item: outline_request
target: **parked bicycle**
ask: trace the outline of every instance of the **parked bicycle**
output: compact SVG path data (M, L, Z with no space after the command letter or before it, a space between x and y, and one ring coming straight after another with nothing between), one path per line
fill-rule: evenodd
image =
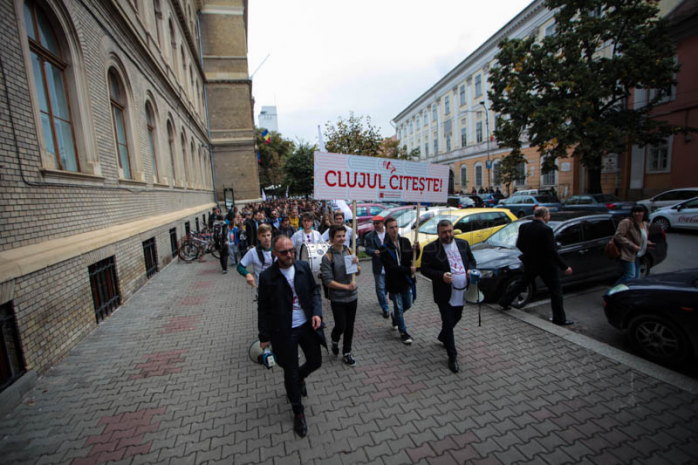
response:
M207 230L200 232L192 232L181 241L178 251L179 258L186 262L190 262L210 252L215 258L220 258L220 250L216 243L216 241L213 233Z

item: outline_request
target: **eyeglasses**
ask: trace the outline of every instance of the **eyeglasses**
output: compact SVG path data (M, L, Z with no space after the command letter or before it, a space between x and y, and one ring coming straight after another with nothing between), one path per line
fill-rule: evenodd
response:
M282 255L290 255L294 253L295 252L295 248L292 248L284 250L278 251L277 250L277 254Z

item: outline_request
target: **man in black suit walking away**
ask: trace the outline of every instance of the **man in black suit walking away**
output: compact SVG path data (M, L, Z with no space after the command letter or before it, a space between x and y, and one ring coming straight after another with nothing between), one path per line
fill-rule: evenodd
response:
M459 368L453 330L461 318L465 301L465 295L469 280L470 268L476 268L476 262L467 241L454 238L453 225L449 220L443 219L437 225L438 240L432 242L426 246L423 252L421 273L432 280L434 300L438 305L442 321L442 328L438 338L444 345L448 354L448 366L452 372L457 373Z
M563 297L560 278L556 267L560 268L567 275L572 274L573 270L562 259L558 254L553 232L547 224L550 219L549 209L545 207L538 207L534 212L534 217L533 221L520 225L516 246L523 253L520 257L524 265L524 273L520 281L499 300L499 305L506 310L517 295L526 289L529 284L539 275L550 291L553 316L551 322L560 325L570 325L574 323L566 318L563 306Z
M262 350L271 343L279 364L284 370L284 380L287 396L292 406L294 417L294 429L299 436L304 437L307 433L307 426L301 396L307 397L307 390L305 380L310 374L321 366L322 359L320 345L327 347L322 324L322 306L319 289L315 281L308 263L303 261L294 262L295 249L290 239L282 234L273 239L272 251L277 260L271 267L261 273L259 281L258 322L259 338ZM298 360L298 346L303 350L306 362L299 367Z

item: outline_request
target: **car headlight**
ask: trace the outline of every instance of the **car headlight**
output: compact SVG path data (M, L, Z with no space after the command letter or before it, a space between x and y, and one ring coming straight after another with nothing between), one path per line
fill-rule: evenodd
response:
M479 270L481 274L481 278L489 278L493 276L494 274L494 270Z
M626 285L624 284L620 284L613 287L607 291L606 295L610 296L616 293L625 291L629 289L630 288Z

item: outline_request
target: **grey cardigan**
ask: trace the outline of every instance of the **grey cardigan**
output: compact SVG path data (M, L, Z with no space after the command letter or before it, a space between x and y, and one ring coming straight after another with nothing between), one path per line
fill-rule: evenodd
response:
M325 286L329 286L330 281L334 281L341 284L351 284L351 275L347 275L344 261L344 257L352 255L345 246L342 252L338 252L331 246L323 257L321 263L321 271L320 275ZM358 288L352 291L329 288L329 301L345 303L356 301L358 297ZM333 254L333 259L334 263L330 263L329 254Z

